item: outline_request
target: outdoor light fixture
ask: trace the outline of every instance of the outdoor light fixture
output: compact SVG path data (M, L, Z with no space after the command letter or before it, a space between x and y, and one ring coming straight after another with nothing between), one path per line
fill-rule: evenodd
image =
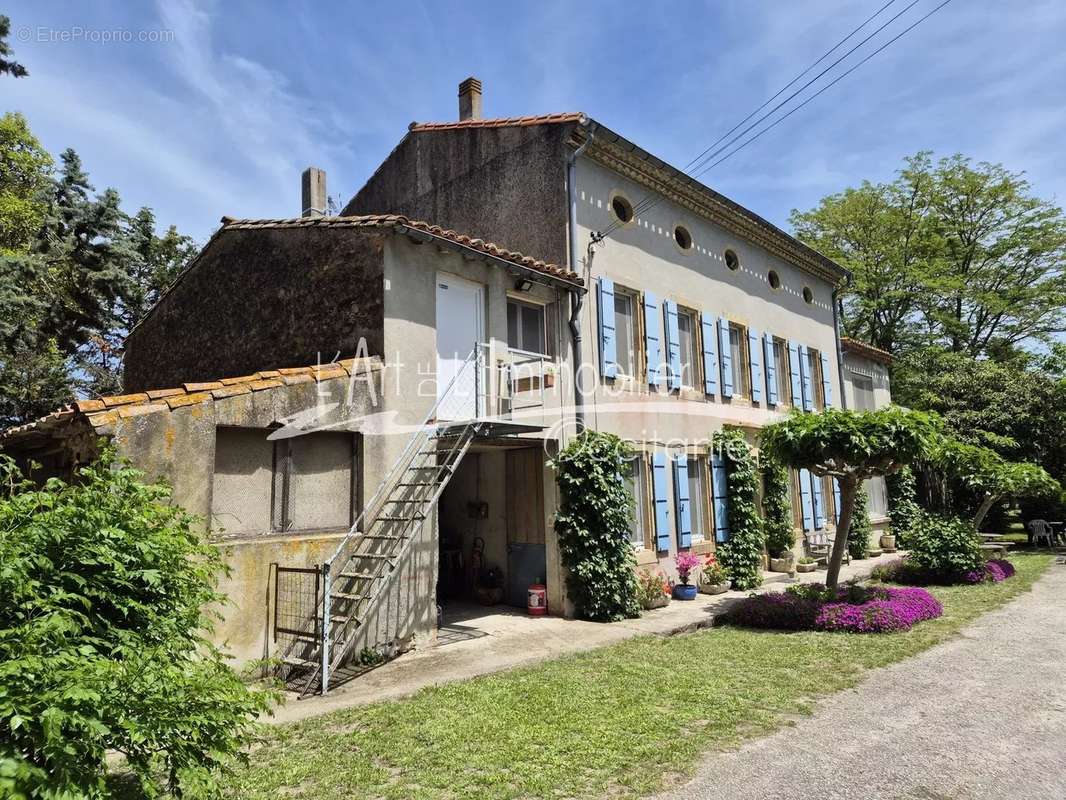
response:
M533 283L530 279L521 278L517 280L515 286L516 290L523 293L528 292L532 289Z

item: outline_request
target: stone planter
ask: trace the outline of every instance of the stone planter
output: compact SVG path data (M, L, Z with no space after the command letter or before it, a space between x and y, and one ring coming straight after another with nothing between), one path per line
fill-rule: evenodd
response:
M643 608L646 610L650 610L665 607L670 603L670 595L663 594L657 598L643 604Z
M726 581L721 583L715 584L701 583L699 586L699 592L704 594L715 595L723 593L729 590L731 585L729 581Z
M896 536L893 534L883 534L880 538L880 543L882 550L886 553L892 553L896 552Z
M814 572L817 568L817 563L805 563L797 562L795 565L795 569L797 573L805 573Z
M769 562L769 570L773 572L788 573L792 572L794 567L794 558L790 555L783 558L770 557Z
M871 558L875 558L881 556L883 553L882 549L878 548L872 548L867 550L867 556Z

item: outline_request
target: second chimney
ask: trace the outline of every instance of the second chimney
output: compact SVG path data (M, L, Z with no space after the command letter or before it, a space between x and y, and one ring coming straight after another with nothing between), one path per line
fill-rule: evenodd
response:
M482 119L482 85L480 80L472 76L462 82L459 86L459 121Z
M325 216L327 212L326 175L324 170L309 166L302 174L302 217L318 217Z

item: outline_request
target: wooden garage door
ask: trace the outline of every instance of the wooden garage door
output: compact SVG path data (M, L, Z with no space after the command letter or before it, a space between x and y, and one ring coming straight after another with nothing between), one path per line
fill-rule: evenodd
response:
M506 455L507 530L509 543L522 543L543 544L545 540L543 498L543 456L539 447L516 450L509 450Z

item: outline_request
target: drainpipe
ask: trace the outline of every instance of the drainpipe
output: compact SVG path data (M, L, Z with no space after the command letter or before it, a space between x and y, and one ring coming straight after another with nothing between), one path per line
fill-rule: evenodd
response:
M582 378L582 341L580 325L580 315L583 303L584 292L577 289L570 289L571 311L569 322L571 337L574 378L574 411L576 430L580 432L585 429ZM595 137L595 123L589 129L587 138L581 145L567 156L567 192L569 207L569 253L570 271L579 274L578 261L576 179L576 162Z
M838 378L840 398L840 408L847 410L844 376L844 365L839 322L839 292L851 285L851 277L850 273L845 278L843 284L835 286L832 295L833 318L838 370Z

